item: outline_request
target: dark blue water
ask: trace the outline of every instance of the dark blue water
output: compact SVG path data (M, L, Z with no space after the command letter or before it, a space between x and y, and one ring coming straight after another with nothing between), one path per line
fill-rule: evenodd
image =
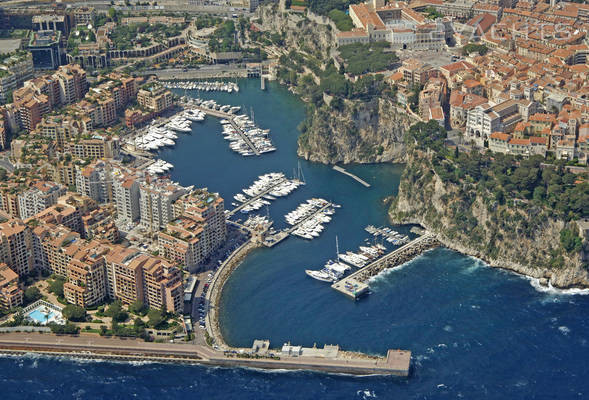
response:
M281 216L306 198L319 195L343 205L320 238L309 242L292 237L272 250L262 249L251 254L228 281L222 301L221 323L226 340L234 346L249 346L255 338L268 338L275 347L286 341L306 345L336 343L346 349L383 354L389 347L413 350L412 371L410 379L383 377L354 377L305 372L270 372L171 365L86 362L44 357L0 358L0 381L3 399L50 398L118 398L293 399L426 399L585 398L589 392L587 361L589 354L587 338L589 297L537 292L526 279L487 267L479 261L445 249L434 250L398 269L381 274L371 285L373 293L362 301L352 302L322 283L305 277L303 269L318 267L335 254L335 235L339 237L340 250L354 249L368 237L363 228L368 224L386 224L386 208L381 201L384 196L395 193L402 167L391 165L350 167L374 186L368 189L325 166L301 162L308 184L287 198L274 202L269 211L279 228L285 224ZM183 136L175 149L162 152L162 157L175 164L174 179L220 192L227 199L262 173L273 171L291 172L296 166L296 126L303 116L303 105L285 90L271 83L267 92L260 92L257 81L246 81L238 95L206 95L228 103L252 106L259 125L271 129L278 152L258 158L246 159L231 152L219 134L220 126L214 118L196 126L194 134Z

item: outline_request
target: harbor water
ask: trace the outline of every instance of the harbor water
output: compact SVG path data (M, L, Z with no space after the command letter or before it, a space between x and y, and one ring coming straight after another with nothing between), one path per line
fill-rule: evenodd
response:
M345 349L383 355L388 348L410 349L413 353L411 377L404 379L377 376L357 377L306 372L268 371L143 363L90 362L51 357L0 357L0 382L6 399L41 398L109 398L298 399L419 399L586 398L589 394L588 366L589 346L586 336L589 326L589 296L564 294L536 289L528 279L488 267L480 261L446 249L435 249L396 269L382 273L371 281L372 294L355 302L332 290L328 284L306 277L304 269L320 269L336 252L335 239L337 234L340 251L355 250L371 237L364 229L367 225L386 226L386 206L381 199L396 192L402 170L400 165L345 166L347 170L373 185L369 189L327 166L300 161L307 184L286 197L272 202L267 211L278 229L287 226L282 216L310 197L322 197L341 205L320 237L309 242L292 236L272 249L262 248L251 253L226 283L221 302L221 328L226 341L233 346L251 346L253 339L269 339L275 348L287 342L304 345L338 344ZM218 120L209 116L204 122L193 124L193 134L180 136L175 147L161 151L159 157L175 165L171 178L185 185L204 186L223 195L228 209L234 195L266 172L283 172L291 176L299 161L296 156L297 126L303 118L304 105L284 88L272 82L261 92L258 80L241 80L239 94L186 92L190 95L216 99L219 104L241 105L248 114L253 107L256 124L267 129L278 151L257 157L245 158L231 151L223 138ZM236 219L248 217L238 213Z

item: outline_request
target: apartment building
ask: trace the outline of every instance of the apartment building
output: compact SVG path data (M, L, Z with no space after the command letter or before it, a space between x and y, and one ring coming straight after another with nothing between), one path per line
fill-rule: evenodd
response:
M81 241L80 234L71 230L64 226L50 225L53 229L39 230L39 238L41 244L40 251L42 252L36 255L36 259L43 259L47 260L47 265L50 272L67 278L67 266L79 248Z
M139 104L155 113L159 113L169 108L173 105L171 92L157 84L150 84L150 85L139 90L137 94L137 100Z
M32 184L30 188L18 195L19 207L19 217L24 220L37 214L57 203L58 198L66 194L66 189L64 186L54 182L48 181L37 181Z
M78 171L76 178L76 189L77 193L87 196L96 202L100 204L111 202L113 198L112 191L112 168L109 164L101 160L97 160Z
M109 298L121 300L125 304L130 304L139 299L143 299L142 268L142 264L147 259L146 255L141 253L136 249L125 247L118 245L113 245L110 252L105 256L107 284L107 293Z
M180 312L182 308L183 289L181 271L160 258L141 253L136 250L119 246L112 246L111 252L106 256L107 282L107 290L110 297L116 299L121 300L123 304L130 304L139 300L149 307L172 312Z
M53 115L51 116L45 116L36 128L36 131L42 135L51 139L55 142L57 149L64 150L66 143L70 142L70 140L86 132L86 127L79 121L72 116Z
M74 9L73 13L74 25L86 25L94 23L94 18L96 14L94 7L79 7Z
M151 257L147 261L143 266L143 282L144 304L151 308L159 309L174 313L182 312L183 308L183 292L182 273L178 268L172 265L167 261L159 258Z
M10 268L20 276L26 275L32 271L34 267L33 256L32 251L33 247L32 234L30 228L22 221L12 217L5 213L1 213L0 218L4 221L0 223L0 262L6 263Z
M123 223L132 223L140 219L140 197L139 178L126 174L113 178L113 192L117 213L117 219Z
M64 285L64 297L68 302L85 308L102 302L107 297L106 280L106 269L104 256L109 253L109 248L96 242L89 242L81 247L72 258L66 267L67 281Z
M167 179L158 179L152 182L144 182L139 185L140 195L140 224L146 229L150 231L158 231L166 226L166 224L174 219L174 215L173 204L179 197L188 192L187 188L185 188Z
M109 205L99 207L82 216L81 218L82 224L82 233L84 238L88 239L105 240L111 243L117 243L120 239L120 233L114 222L115 212L115 207L109 204Z
M118 158L120 154L120 141L118 137L94 135L91 139L86 139L70 140L64 147L65 152L79 158L93 160Z
M81 218L82 212L74 206L69 204L64 204L60 201L65 197L58 199L58 203L31 217L42 223L50 224L61 225L73 231L81 233L82 231L82 225Z
M18 274L13 271L6 263L0 263L0 310L7 311L19 306L23 304L24 291L19 287L18 280Z
M88 92L88 83L86 77L86 72L78 64L67 64L69 65L60 66L56 72L53 75L59 84L61 104L66 105L72 104L83 99L85 94Z
M181 216L168 223L165 229L158 233L158 249L161 256L171 261L175 262L188 268L193 268L199 264L206 258L207 252L207 247L205 239L205 223L201 218L185 216Z
M208 257L213 252L225 243L227 234L224 201L222 197L217 193L212 193L202 189L196 189L178 199L174 204L174 215L177 217L186 216L204 221L204 257Z

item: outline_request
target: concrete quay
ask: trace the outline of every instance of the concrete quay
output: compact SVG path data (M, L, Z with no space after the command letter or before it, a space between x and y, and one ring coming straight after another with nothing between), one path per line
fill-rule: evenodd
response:
M401 247L378 259L337 282L331 285L332 288L349 297L355 299L367 293L369 289L367 282L370 278L386 269L395 267L411 260L425 251L440 245L438 241L432 234L426 233Z
M359 374L363 375L372 374L408 376L410 364L411 352L399 350L389 350L386 357L371 357L355 353L342 352L334 357L322 357L318 356L302 357L281 355L271 358L242 352L249 349L237 349L241 352L226 352L215 350L205 346L182 343L150 343L135 339L111 338L94 335L60 335L33 333L0 333L0 354L23 355L30 353L88 359L100 359L126 361L145 361L199 364L211 366L259 368L270 369L310 370L332 373Z

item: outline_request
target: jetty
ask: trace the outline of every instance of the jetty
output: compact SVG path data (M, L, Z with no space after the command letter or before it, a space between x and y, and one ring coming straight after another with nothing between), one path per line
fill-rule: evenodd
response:
M390 268L400 265L411 260L421 254L425 251L440 245L437 239L430 232L425 234L367 265L337 282L333 283L331 287L341 293L351 298L356 299L369 292L368 280L384 270Z
M352 178L366 187L371 187L371 185L362 179L355 175L347 171L343 168L338 166L333 166L333 168L334 170L339 172Z
M327 204L318 209L307 217L297 223L297 224L282 230L275 234L269 236L264 240L263 245L267 247L272 247L283 241L285 239L294 231L306 222L310 220L323 211L328 208L333 206L333 203L329 202Z
M306 349L299 346L286 345L270 354L267 346L255 346L258 342L269 343L268 341L256 341L252 347L247 349L217 350L205 346L185 343L153 343L135 339L111 337L107 338L89 334L71 335L59 335L21 332L0 334L0 353L19 356L32 353L86 359L129 361L147 361L167 363L180 363L199 364L211 366L260 368L267 369L310 370L332 373L357 374L362 375L372 374L409 376L411 352L403 350L389 350L386 357L377 357L340 351L338 346L327 346L323 349L310 348Z
M194 105L190 106L199 110L208 115L214 116L218 118L227 119L236 131L256 156L260 156L260 153L256 146L252 143L250 139L236 123L234 114L226 113L222 111L200 106Z
M242 209L248 205L259 199L265 195L269 193L277 187L282 184L288 180L285 178L281 178L278 182L259 194L255 196L250 198L246 201L241 204L237 207L228 212L226 215L227 218L230 218Z

